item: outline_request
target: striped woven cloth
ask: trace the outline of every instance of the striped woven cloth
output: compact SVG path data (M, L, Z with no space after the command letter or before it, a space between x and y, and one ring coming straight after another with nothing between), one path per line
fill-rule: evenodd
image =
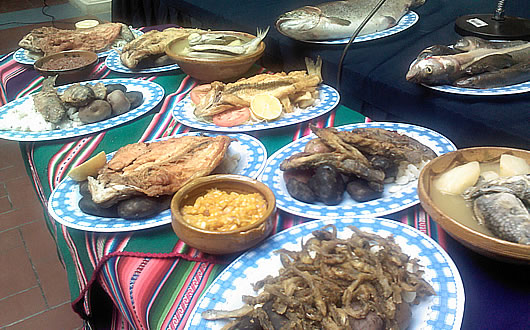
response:
M112 302L113 316L108 327L114 329L183 329L200 295L235 256L219 257L208 255L188 246L177 238L169 225L147 230L124 233L102 233L86 232L66 227L47 217L47 221L50 232L58 247L59 255L67 271L73 308L82 318L89 319L97 302L91 300L95 281L99 284ZM179 70L155 75L146 76L138 75L133 78L152 80L165 88L166 96L158 106L143 117L126 124L101 133L79 138L49 142L21 143L29 173L33 179L36 191L45 209L51 192L71 168L83 162L100 151L113 151L126 144L169 136L191 130L172 119L170 111L173 105L184 98L197 82ZM310 122L282 128L253 133L265 146L269 155L288 143L310 133L309 123L322 127L343 125L368 120L360 114L340 105L336 110ZM36 91L40 88L43 80L30 66L17 64L11 54L0 57L0 105ZM416 206L386 217L409 224L427 234L445 247L444 234L420 207ZM279 211L273 234L308 220ZM101 60L92 73L93 79L132 77L109 71Z

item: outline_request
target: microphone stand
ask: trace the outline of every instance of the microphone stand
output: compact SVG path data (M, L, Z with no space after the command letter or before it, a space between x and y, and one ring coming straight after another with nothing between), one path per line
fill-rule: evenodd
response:
M505 0L499 0L494 14L475 14L462 16L457 18L455 24L455 31L462 36L474 36L490 40L523 40L530 41L530 20L525 18L508 16L504 15Z

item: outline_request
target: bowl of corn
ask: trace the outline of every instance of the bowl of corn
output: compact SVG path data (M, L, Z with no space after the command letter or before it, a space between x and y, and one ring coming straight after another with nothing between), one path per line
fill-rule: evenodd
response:
M194 179L179 190L174 196L171 202L172 228L178 237L187 244L203 252L211 254L229 254L244 251L256 245L264 239L271 233L276 212L276 200L273 192L264 184L254 179L240 175L218 174Z

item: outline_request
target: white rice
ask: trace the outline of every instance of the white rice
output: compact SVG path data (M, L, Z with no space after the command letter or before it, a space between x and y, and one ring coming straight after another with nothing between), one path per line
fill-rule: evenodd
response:
M423 161L418 164L412 164L405 161L402 161L398 167L398 171L395 178L388 178L391 180L385 180L385 183L392 183L396 184L389 188L389 192L392 193L400 191L403 187L405 185L409 183L418 179L421 170L425 165L429 161Z
M77 112L73 113L69 113L67 118L63 119L60 123L56 124L48 122L44 119L43 115L35 109L33 99L32 97L28 97L26 100L16 107L9 110L0 120L0 130L5 130L24 131L35 132L48 131L58 129L66 129L80 126L84 124L79 120Z

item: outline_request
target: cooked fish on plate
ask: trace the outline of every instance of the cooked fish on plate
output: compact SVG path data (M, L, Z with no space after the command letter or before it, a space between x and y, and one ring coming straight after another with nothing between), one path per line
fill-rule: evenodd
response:
M192 178L213 173L229 173L243 175L256 178L263 168L267 157L265 148L256 138L243 134L222 135L193 132L180 134L175 137L127 145L114 154L109 155L107 164L99 170L99 174L80 184L69 177L63 180L52 192L48 207L50 213L57 221L70 227L90 231L112 232L136 230L154 227L169 223L171 219L167 204L173 193ZM147 207L153 207L151 216L132 212L134 207L143 210ZM179 150L173 147L183 146ZM86 203L87 195L90 201Z
M443 136L426 128L407 124L376 122L354 124L324 129L315 128L315 133L294 141L276 152L269 159L260 180L268 185L276 195L278 208L289 213L309 218L346 218L351 216L374 215L383 215L396 212L418 203L417 190L417 179L421 166L436 156L456 149L452 142Z

